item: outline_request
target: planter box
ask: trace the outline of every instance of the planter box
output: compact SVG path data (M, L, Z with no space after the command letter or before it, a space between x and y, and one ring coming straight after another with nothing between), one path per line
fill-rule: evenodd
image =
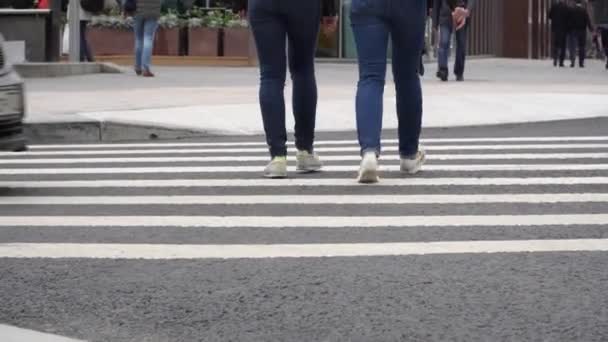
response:
M88 27L87 36L93 54L102 56L105 55L130 55L134 53L134 35L132 30L119 30L103 28L98 28Z
M250 58L255 57L256 53L255 46L249 28L224 28L224 56L229 57L246 57Z
M188 41L188 56L194 56L217 57L219 50L219 29L205 28L189 28Z
M180 56L180 29L178 28L164 29L166 28L159 28L157 32L156 32L154 48L154 55L169 56Z

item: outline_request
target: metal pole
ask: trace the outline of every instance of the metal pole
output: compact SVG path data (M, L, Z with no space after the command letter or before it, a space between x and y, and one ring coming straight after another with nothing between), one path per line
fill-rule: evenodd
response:
M206 0L206 8L210 8L210 0Z
M80 10L79 0L70 0L69 3L69 60L72 62L80 62Z

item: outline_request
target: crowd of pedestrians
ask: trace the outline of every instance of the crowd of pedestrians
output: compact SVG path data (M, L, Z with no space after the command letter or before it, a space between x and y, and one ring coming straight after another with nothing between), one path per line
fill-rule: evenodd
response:
M594 44L600 55L603 54L608 56L608 23L599 22L597 28L593 23L587 4L581 0L557 0L551 7L548 16L551 21L552 33L552 54L554 66L565 67L566 52L569 51L570 67L575 68L578 56L578 65L581 69L585 67L585 60L587 56L588 32L592 35ZM608 60L605 68L608 68Z

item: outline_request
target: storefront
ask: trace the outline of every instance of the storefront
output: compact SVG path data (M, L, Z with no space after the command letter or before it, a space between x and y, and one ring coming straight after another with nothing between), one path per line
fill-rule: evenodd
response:
M472 24L469 31L468 55L479 55L503 57L528 58L545 58L549 53L549 25L546 13L550 5L551 0L486 0L478 1L472 17ZM333 33L322 32L319 36L319 48L317 52L317 58L356 59L356 50L348 13L350 9L351 0L334 0L339 11L339 29ZM188 7L194 5L206 7L214 7L231 8L238 11L246 7L247 0L164 0L170 2L183 2L183 6ZM433 40L430 22L427 31L427 44L432 46Z

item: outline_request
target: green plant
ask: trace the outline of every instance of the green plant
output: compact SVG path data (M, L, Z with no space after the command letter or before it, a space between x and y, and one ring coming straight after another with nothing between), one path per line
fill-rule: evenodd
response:
M245 28L249 27L249 25L248 21L237 14L236 14L232 12L227 12L225 16L224 23L224 27L233 28Z
M204 9L195 7L188 11L187 15L189 18L187 21L187 26L191 28L203 27L214 28L220 28L225 26L225 11L221 10L217 10L207 11Z
M171 29L181 27L183 23L179 16L176 12L170 10L165 14L164 14L159 18L159 22L158 22L160 27L166 29Z
M130 18L125 18L121 16L111 15L107 15L103 14L105 15L94 16L91 21L89 25L90 27L103 28L122 30L129 30L133 28L133 18L129 17Z

